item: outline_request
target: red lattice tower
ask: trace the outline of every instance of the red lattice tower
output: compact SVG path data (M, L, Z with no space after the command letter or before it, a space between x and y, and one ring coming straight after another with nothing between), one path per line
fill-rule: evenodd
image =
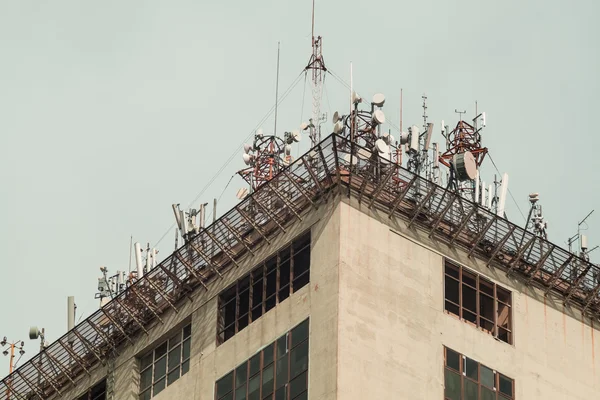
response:
M478 129L477 132L473 126L462 120L460 120L454 129L448 134L446 150L443 154L439 156L439 161L446 166L449 167L454 155L466 152L467 151L471 152L475 159L478 168L480 167L488 151L487 147L482 147L481 142L481 136Z

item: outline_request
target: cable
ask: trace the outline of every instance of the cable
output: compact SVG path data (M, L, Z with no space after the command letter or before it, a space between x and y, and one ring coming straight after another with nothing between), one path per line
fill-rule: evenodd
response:
M294 80L286 90L277 104L274 104L268 112L243 140L241 144L237 146L231 155L213 176L196 197L192 200L188 206L189 209L206 191L210 187L223 171L230 163L237 154L242 146L271 115L275 109L276 105L281 104L298 83L304 72L304 69ZM155 244L153 247L157 247L162 241L172 230L177 223L173 223Z
M527 221L527 219L519 206L515 198L509 188L508 191L508 192L510 196L515 204L518 210L525 221ZM492 158L490 153L488 153L489 158L493 165L499 175L501 175L501 174L498 168Z
M217 200L217 203L220 203L221 198L226 190L229 186L236 174L233 174L230 178L228 182L223 190L219 196ZM212 218L213 209L208 216L207 220L210 220L211 216Z

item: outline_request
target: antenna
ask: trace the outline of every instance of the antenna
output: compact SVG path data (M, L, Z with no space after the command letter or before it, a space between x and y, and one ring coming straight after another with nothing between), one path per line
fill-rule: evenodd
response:
M461 122L462 120L462 114L465 114L466 112L466 110L462 111L460 111L457 109L455 109L455 113L458 113L459 114L459 118Z
M497 216L504 217L505 211L505 207L506 199L508 188L508 174L504 173L501 181L500 194L498 202L497 212Z
M277 134L277 123L278 103L278 92L279 74L279 70L280 50L280 42L278 42L277 53L277 62L276 83L276 89L275 100L276 98L275 107L275 113L274 132L275 137Z
M325 73L327 70L322 53L322 36L315 37L315 0L313 0L312 5L311 25L312 45L312 54L304 71L312 70L312 94L313 100L312 119L316 125L311 127L310 135L311 141L311 148L317 145L320 141L320 124L322 120L320 113L320 107L323 89Z
M0 346L3 350L3 355L8 357L10 353L9 362L9 376L13 372L20 359L25 353L23 349L24 345L24 341L18 341L12 342L8 341L6 335L0 342ZM15 362L15 350L19 350L19 357ZM9 398L10 394L10 384L7 390L7 399ZM31 338L31 332L30 335Z
M136 261L137 279L141 279L142 278L144 273L142 261L142 253L141 246L139 242L136 242L134 245L135 259Z

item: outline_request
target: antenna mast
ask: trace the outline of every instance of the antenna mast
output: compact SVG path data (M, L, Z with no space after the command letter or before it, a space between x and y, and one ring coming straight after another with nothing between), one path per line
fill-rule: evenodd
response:
M320 124L323 119L320 114L320 109L324 80L324 72L327 71L322 54L322 36L315 37L314 29L315 25L315 0L313 0L312 7L312 25L311 29L312 35L312 54L306 67L305 68L305 72L312 69L312 103L313 107L312 112L312 117L310 121L310 131L311 147L317 146L321 139Z

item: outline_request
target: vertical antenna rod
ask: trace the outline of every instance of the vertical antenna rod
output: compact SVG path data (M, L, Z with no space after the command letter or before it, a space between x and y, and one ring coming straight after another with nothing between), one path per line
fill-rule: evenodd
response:
M278 91L279 73L279 69L280 49L280 42L278 42L277 57L277 62L276 83L276 94L275 113L274 132L274 136L278 135L277 134L277 122L278 102Z
M403 122L402 113L403 90L401 87L400 100L400 133L402 133L402 126Z

